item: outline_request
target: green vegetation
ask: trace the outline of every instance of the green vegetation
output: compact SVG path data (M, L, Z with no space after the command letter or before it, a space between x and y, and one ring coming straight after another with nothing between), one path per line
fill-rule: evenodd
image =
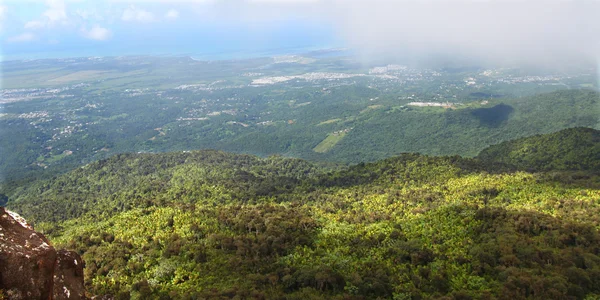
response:
M444 110L438 113L424 112L422 108L414 109L409 107L403 110L378 111L365 120L359 120L353 124L354 129L327 155L332 159L355 162L387 158L394 150L396 154L402 152L416 152L434 155L450 155L475 156L487 146L522 137L555 132L570 127L586 127L599 129L600 103L600 94L587 90L567 90L521 98L496 100L480 106Z
M481 160L510 165L522 170L542 171L561 170L584 170L597 172L600 171L600 132L596 130L585 128L573 128L551 134L541 135L505 142L488 148L482 151L478 156Z
M575 127L598 128L600 111L598 86L580 90L580 85L597 82L588 69L566 74L541 74L509 69L482 70L474 69L436 69L401 67L369 68L349 58L298 58L298 63L277 63L275 58L204 62L185 57L119 57L115 58L84 58L1 62L3 85L0 109L0 193L10 193L14 187L41 178L45 178L121 153L135 152L148 153L209 149L265 156L274 155L348 164L375 161L405 152L417 152L430 155L451 155L474 156L489 145L517 138ZM446 103L445 107L435 106L419 107L412 103ZM352 128L342 139L327 135Z
M322 153L328 152L330 150L340 141L346 136L346 132L341 131L343 132L338 132L330 134L314 148L313 149L315 152Z
M302 160L275 157L263 158L212 151L158 154L126 154L99 161L48 180L38 181L17 189L9 196L9 207L20 212L61 247L73 248L84 256L87 287L92 294L111 295L118 299L172 298L177 299L211 298L306 299L594 299L600 296L600 177L594 172L569 164L580 159L593 166L598 164L598 130L576 128L549 135L533 137L491 147L474 159L455 156L438 157L410 154L338 169L315 165ZM544 151L514 155L525 148L544 142ZM540 172L514 171L517 167L529 170L532 165Z

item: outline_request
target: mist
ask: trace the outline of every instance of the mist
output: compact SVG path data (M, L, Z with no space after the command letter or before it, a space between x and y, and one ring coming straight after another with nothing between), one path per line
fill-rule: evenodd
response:
M546 67L562 67L572 65L595 65L600 53L600 1L517 1L490 0L486 1L422 1L416 0L394 1L374 0L370 1L348 0L316 1L248 1L247 17L252 20L259 18L286 17L304 18L317 22L329 22L341 40L358 54L364 62L390 61L441 62L461 61L485 65L512 65Z
M346 5L347 9L339 11L334 17L336 28L352 48L356 48L363 58L375 57L424 59L435 57L456 57L486 64L517 64L547 66L560 66L566 64L592 62L597 59L600 48L600 2L564 1L489 1L482 2L448 1L376 1L368 3L356 1ZM345 2L335 2L337 7Z

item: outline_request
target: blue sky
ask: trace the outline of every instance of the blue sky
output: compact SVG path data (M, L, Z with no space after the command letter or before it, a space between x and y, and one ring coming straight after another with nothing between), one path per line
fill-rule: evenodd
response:
M323 48L341 46L343 41L335 35L332 25L327 20L310 13L311 0L236 0L230 1L204 0L168 1L131 1L49 0L45 1L25 0L8 0L0 3L0 40L3 59L39 58L50 57L134 55L140 54L213 55L225 52L234 56L242 54L250 55L276 49Z

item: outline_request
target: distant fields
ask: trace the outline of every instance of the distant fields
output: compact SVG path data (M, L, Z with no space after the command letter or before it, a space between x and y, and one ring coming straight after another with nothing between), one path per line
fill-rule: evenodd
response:
M124 152L158 152L206 149L213 149L264 156L277 155L341 163L357 163L377 160L404 152L417 152L430 155L452 155L475 156L488 145L510 139L577 126L597 127L599 112L597 87L587 85L596 80L585 73L544 76L524 76L515 70L497 69L494 77L488 77L480 69L459 72L421 68L371 68L348 59L331 58L314 60L265 58L231 61L198 61L185 57L130 57L92 58L1 62L3 84L0 106L0 173L14 179L42 172L64 171L83 164ZM436 104L447 103L447 107L410 105L411 102ZM464 78L471 78L478 84L466 84ZM292 80L278 81L279 75ZM161 128L164 134L157 134L156 128Z

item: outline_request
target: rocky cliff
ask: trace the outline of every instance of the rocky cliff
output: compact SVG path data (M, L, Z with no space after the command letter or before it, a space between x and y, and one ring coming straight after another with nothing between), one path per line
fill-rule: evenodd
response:
M15 213L0 207L0 299L86 299L83 280L83 261L77 253L54 249L43 235L37 232L21 217Z

